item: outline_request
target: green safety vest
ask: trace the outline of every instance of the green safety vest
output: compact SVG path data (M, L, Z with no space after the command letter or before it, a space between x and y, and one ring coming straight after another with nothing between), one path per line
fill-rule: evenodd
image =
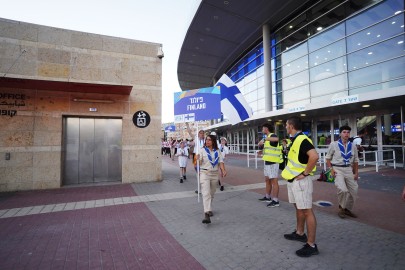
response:
M287 165L283 171L282 171L281 175L284 179L289 180L294 178L302 173L305 169L307 165L308 164L304 164L300 163L298 157L301 144L305 139L309 140L311 144L313 144L311 139L310 139L305 135L298 135L300 136L296 137L289 151L288 156L288 161ZM316 165L310 174L311 176L316 170Z
M282 147L279 143L276 147L270 145L270 143L269 141L265 141L263 151L263 160L266 161L277 163L282 163L283 161L282 151ZM270 133L269 136L269 137L274 134L272 133Z

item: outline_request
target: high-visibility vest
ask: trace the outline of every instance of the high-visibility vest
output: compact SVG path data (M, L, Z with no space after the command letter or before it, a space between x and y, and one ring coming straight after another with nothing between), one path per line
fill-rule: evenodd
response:
M301 144L305 139L309 140L311 144L313 144L311 139L306 136L306 135L303 134L296 137L289 151L288 156L288 161L287 165L283 171L282 171L281 175L284 179L289 180L294 178L302 173L305 169L307 165L308 164L303 164L299 162L299 152ZM315 166L310 174L311 176L316 171L316 167Z
M279 163L283 162L282 151L282 146L278 144L279 145L275 147L270 145L270 141L265 141L263 151L263 160L266 161L277 163ZM274 134L270 132L269 137Z

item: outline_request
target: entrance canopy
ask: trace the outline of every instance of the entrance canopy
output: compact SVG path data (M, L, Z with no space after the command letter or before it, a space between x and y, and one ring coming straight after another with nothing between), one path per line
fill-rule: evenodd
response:
M244 0L232 1L202 0L189 28L182 46L178 62L178 77L180 86L183 90L196 89L213 85L213 79L219 79L226 69L234 63L240 55L262 37L262 26L266 24L270 25L270 29L274 29L282 24L285 18L296 12L299 8L317 1L309 0L285 0L281 1L277 0Z

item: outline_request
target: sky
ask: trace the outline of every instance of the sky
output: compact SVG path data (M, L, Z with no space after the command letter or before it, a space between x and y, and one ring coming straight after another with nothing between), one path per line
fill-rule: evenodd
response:
M66 29L145 41L163 44L164 55L162 69L162 123L172 122L174 118L173 105L173 93L181 91L177 76L177 63L181 47L187 30L201 0L80 0L70 0L66 1L56 0L0 0L0 18L3 18ZM171 100L165 103L164 100Z

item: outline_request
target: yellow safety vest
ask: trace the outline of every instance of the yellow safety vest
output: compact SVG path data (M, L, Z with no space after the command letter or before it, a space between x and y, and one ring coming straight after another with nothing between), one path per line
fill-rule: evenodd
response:
M300 163L298 157L301 144L305 139L309 140L311 144L313 144L311 139L310 139L305 135L300 135L295 138L295 139L289 151L288 156L288 161L287 165L280 175L286 180L290 180L301 174L305 169L307 165L308 164L304 164ZM316 170L316 165L310 174L310 175L314 175L313 174Z
M270 141L265 141L263 151L263 160L266 161L277 163L279 163L283 162L282 151L282 147L283 146L279 145L275 147L270 145ZM273 135L273 133L270 133L269 136Z

